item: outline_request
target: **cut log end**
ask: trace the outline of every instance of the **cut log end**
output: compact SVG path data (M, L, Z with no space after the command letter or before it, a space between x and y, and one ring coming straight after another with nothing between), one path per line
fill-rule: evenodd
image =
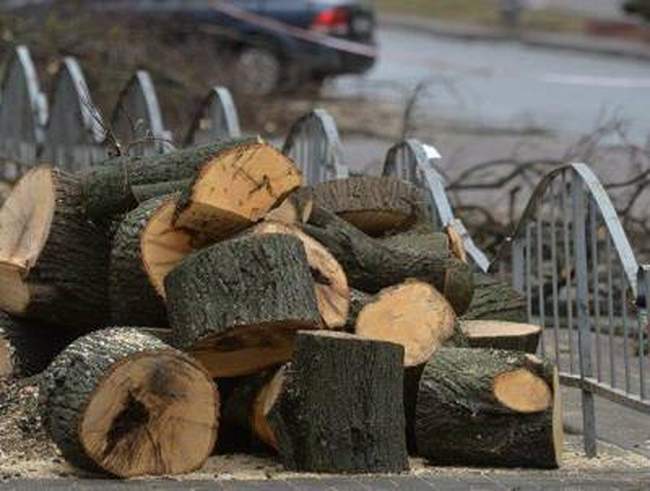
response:
M434 287L421 281L409 280L402 284L382 290L375 301L363 307L357 319L355 328L356 334L373 339L387 341L402 345L405 349L404 366L409 367L424 364L438 348L453 335L456 316L451 305Z
M326 326L332 329L342 328L346 323L349 307L349 289L346 276L342 268L333 256L319 243L296 227L278 222L269 221L261 223L252 230L252 234L279 234L292 235L298 238L303 244L314 282L317 302L320 313Z
M193 251L192 238L186 231L176 228L172 225L177 201L176 199L171 199L163 204L154 214L149 221L141 236L141 248L143 263L152 285L160 296L165 298L164 280L168 273L188 255Z
M218 396L212 382L204 373L172 353L157 352L130 358L114 367L96 389L86 408L80 427L80 440L88 456L110 473L122 477L175 474L189 472L201 466L215 444L218 413Z
M563 408L559 374L557 367L554 367L553 374L553 422L553 441L555 457L555 463L558 468L562 465L562 454L564 447L564 431Z
M290 195L275 208L268 212L264 219L289 224L302 224L307 223L313 209L314 203L312 197L296 197L295 193Z
M282 391L285 378L286 365L277 371L271 379L260 391L257 395L253 403L251 419L251 427L256 436L264 443L277 450L278 448L278 443L272 428L268 422L268 416L273 407L276 403Z
M204 164L198 177L192 185L189 197L179 206L174 226L196 231L215 240L224 239L264 217L266 213L289 193L300 185L302 180L301 174L286 157L269 145L261 143L255 143L236 146L218 154L213 160Z
M511 371L502 373L494 378L493 392L497 400L505 406L515 411L523 413L533 413L547 409L553 402L553 395L551 389L545 381L528 370L522 368Z
M445 230L449 240L449 244L451 252L456 258L463 262L467 264L468 262L467 254L465 248L462 237L452 226L448 226Z
M462 331L465 335L471 347L480 348L489 348L522 351L535 354L542 330L541 326L530 324L502 321L480 320L472 320L470 321L461 321L460 326Z

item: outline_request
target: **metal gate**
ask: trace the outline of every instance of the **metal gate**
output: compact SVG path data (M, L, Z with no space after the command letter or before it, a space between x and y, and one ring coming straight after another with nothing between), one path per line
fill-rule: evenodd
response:
M238 114L230 91L224 87L217 86L212 89L204 101L197 115L193 121L185 142L188 145L196 145L226 139L239 137L241 134Z

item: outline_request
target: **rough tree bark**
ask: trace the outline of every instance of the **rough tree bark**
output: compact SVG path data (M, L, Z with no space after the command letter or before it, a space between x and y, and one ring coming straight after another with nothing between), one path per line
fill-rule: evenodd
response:
M101 470L120 477L186 473L199 468L211 453L216 439L219 399L216 386L197 361L154 338L129 328L115 328L94 333L78 339L62 352L45 372L40 385L40 407L44 425L66 459L75 466L94 471Z
M497 320L523 323L527 322L526 303L525 296L513 289L510 284L502 282L484 273L474 273L474 293L473 298L468 310L461 318L465 320Z
M213 376L224 377L251 374L273 365L285 362L291 357L295 332L300 329L318 329L322 324L315 293L314 283L303 245L296 237L280 234L258 235L220 243L199 251L185 259L165 280L169 319L175 333L176 345L189 351L201 361Z
M467 339L469 346L476 348L490 348L525 352L533 354L536 353L542 331L542 327L538 325L508 322L506 321L496 321L477 320L473 321L461 321L459 326Z

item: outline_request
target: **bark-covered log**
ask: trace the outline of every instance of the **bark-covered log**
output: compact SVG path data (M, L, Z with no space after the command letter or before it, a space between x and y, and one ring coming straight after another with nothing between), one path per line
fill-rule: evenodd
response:
M427 201L420 189L410 183L394 177L359 176L345 179L339 179L326 182L313 186L310 190L316 206L324 208L336 214L367 234L373 236L380 236L384 234L407 229L419 220L426 220L429 215Z
M307 259L314 282L317 302L324 323L328 328L335 329L343 328L348 318L349 300L349 290L345 273L334 257L319 243L296 226L272 221L264 221L246 232L254 235L273 234L282 234L295 236L301 241L305 249Z
M420 381L416 415L416 440L419 454L435 465L465 465L554 468L559 467L563 444L563 433L559 383L557 371L552 364L529 354L498 350L443 348L436 353L426 365Z
M107 231L88 221L83 212L81 188L77 178L43 165L28 172L17 184L0 213L0 309L17 316L74 327L93 329L106 325L108 318L108 264L110 244Z
M526 303L525 296L515 290L510 284L502 282L484 273L474 273L474 295L468 310L461 318L465 320L498 320L523 323L527 322Z
M264 218L266 220L277 221L289 224L303 224L307 222L311 214L314 203L310 193L303 190L310 188L299 188L291 193L280 203L274 208L269 211Z
M4 312L0 312L0 377L8 376L17 378L34 376L44 370L49 364L64 348L81 334L78 330L68 329L63 326L56 326L48 325L40 321L31 321L10 316Z
M473 279L471 268L459 260L427 250L416 251L403 248L394 248L368 236L332 213L322 208L314 207L308 223L302 228L327 248L343 267L351 287L366 292L375 293L382 289L399 283L409 278L416 278L431 284L444 294L459 315L465 312L471 301L473 293Z
M45 372L41 382L41 413L45 427L65 458L75 466L94 471L103 471L121 477L186 473L199 468L211 453L216 439L219 411L219 399L216 387L199 363L155 338L129 328L115 328L94 333L78 339L59 355Z
M192 251L189 245L190 239L184 231L166 229L163 234L151 232L160 224L160 211L167 209L171 219L175 203L175 197L163 196L146 201L125 216L113 236L110 265L109 282L109 292L112 322L116 325L135 326L168 326L167 313L163 297L155 287L149 272L156 264L145 264L145 257L152 262L174 265ZM171 247L170 242L175 240L179 247ZM151 248L157 249L153 254ZM157 284L163 284L160 279Z
M131 186L132 193L138 203L141 204L155 198L178 193L184 192L188 189L192 182L192 179L184 179L180 180L160 182Z
M220 243L199 251L186 258L165 280L169 319L175 333L176 345L189 351L201 361L214 377L226 377L250 374L286 361L291 357L295 332L300 329L318 329L322 324L315 293L314 283L304 247L297 237L279 234L270 234L240 238Z
M282 376L281 387L275 387L276 397L270 397L272 404L265 416L273 436L271 442L275 443L286 469L301 471L356 473L381 472L400 472L408 469L402 396L402 365L403 349L398 345L365 339L344 333L328 331L298 333L294 358Z
M393 250L401 250L407 252L411 252L415 254L419 254L423 251L428 251L444 257L449 257L451 254L450 245L448 236L444 233L432 231L426 224L419 224L406 231L401 233L380 238L381 244Z
M229 149L223 151L215 158L201 165L196 177L187 192L183 193L179 201L174 223L176 227L188 229L198 233L212 241L228 238L263 218L271 209L281 203L289 193L302 185L302 175L289 159L272 146L260 141L250 141L237 145L231 145Z
M169 181L179 184L184 180L193 178L199 169L206 163L219 158L220 153L248 142L258 142L259 138L244 138L221 142L176 151L161 155L128 157L118 157L93 168L82 175L85 208L88 216L96 220L105 220L114 215L132 210L138 203L138 199L151 198L155 197L157 192L168 195L170 191ZM175 192L179 187L172 186Z
M488 348L526 352L533 354L537 351L540 337L542 333L542 327L538 325L500 321L474 320L476 321L460 321L460 327L466 338L470 346L474 348Z

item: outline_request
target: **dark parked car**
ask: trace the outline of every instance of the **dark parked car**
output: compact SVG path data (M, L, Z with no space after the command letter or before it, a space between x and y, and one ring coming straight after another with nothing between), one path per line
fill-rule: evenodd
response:
M650 0L628 0L624 2L623 7L624 11L629 14L638 15L642 17L646 20L650 21Z

